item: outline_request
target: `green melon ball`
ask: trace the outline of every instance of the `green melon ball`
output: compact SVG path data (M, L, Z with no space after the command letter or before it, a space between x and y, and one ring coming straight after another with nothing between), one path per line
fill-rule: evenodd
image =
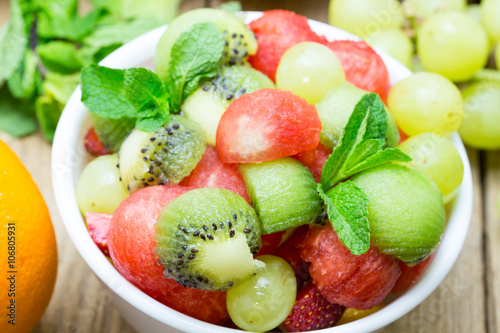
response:
M438 245L443 234L445 225L445 212L440 191L431 179L417 171L401 165L389 164L367 170L355 176L351 179L369 197L368 212L370 227L371 243L378 247L381 252L395 257L407 263L418 263L430 255Z
M331 89L321 101L316 104L316 107L322 126L320 133L320 142L331 150L337 146L343 134L346 125L356 105L363 96L369 92L360 89L348 82L346 82ZM397 146L399 139L399 134L395 119L386 107L388 122L388 126L386 136L388 146L393 147Z

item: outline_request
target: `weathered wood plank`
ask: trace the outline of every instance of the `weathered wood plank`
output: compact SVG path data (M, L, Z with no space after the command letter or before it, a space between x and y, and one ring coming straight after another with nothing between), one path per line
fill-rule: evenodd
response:
M500 332L500 262L498 258L500 251L500 220L497 210L497 201L500 194L500 151L485 152L486 158L486 162L484 179L485 195L484 201L485 215L485 225L486 229L485 236L486 262L486 285L487 309L488 319L487 323L489 332Z
M479 154L477 150L467 149L471 165L474 188L473 214L468 235L461 253L455 264L448 275L437 289L419 306L399 320L379 332L388 333L398 333L402 332L413 333L433 332L468 333L472 332L477 333L487 332L485 323L484 264L482 253L483 228L482 197Z

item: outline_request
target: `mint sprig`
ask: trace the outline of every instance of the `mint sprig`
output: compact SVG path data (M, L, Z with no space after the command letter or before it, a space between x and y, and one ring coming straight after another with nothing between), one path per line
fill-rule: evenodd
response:
M84 67L82 71L82 100L88 109L101 118L112 119L131 118L136 119L136 128L148 132L152 132L168 121L170 113L179 113L182 102L198 87L199 81L203 78L216 76L224 46L223 36L214 24L206 23L198 23L180 35L173 47L171 53L171 59L167 79L164 83L157 74L145 68L134 68L123 70L91 65Z
M335 148L323 167L320 182L324 191L327 191L341 181L348 178L358 172L380 165L395 162L408 162L412 159L397 148L393 148L386 152L382 149L385 145L385 135L387 131L387 115L383 104L378 95L372 93L365 94L357 104L344 130L344 134L341 139L339 145Z
M380 165L397 162L407 162L412 161L410 157L397 148L384 148L386 144L385 137L387 130L387 115L383 104L378 95L370 93L364 95L357 104L349 119L339 144L329 157L323 167L318 192L326 204L327 213L334 229L342 242L353 254L359 255L366 252L369 248L370 242L370 230L368 218L368 197L350 181L340 182L360 172Z
M359 255L368 251L370 244L370 229L367 216L368 214L368 196L352 182L348 181L341 183L326 193L318 183L318 192L326 204L328 216L339 238L346 247L348 247L352 254Z
M171 57L169 63L169 71L167 77L167 84L169 88L170 96L170 104L173 111L179 111L181 103L193 92L197 89L199 82L202 78L212 77L216 75L222 55L224 46L224 39L218 28L214 24L208 23L199 23L192 26L191 29L181 34L174 44L171 50Z

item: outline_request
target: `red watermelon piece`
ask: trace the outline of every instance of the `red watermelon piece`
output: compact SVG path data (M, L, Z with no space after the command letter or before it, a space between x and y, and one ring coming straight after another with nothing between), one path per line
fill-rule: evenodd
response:
M121 203L114 213L111 220L108 240L110 255L116 268L125 278L147 294L173 309L198 319L215 324L223 322L228 316L225 297L225 292L206 291L183 287L172 279L167 279L163 274L163 266L159 264L154 252L156 244L154 239L156 219L163 208L172 200L193 188L180 186L150 186L137 191Z
M431 263L434 257L436 252L433 253L433 254L420 263L413 266L409 266L405 263L401 261L399 263L402 273L396 282L391 292L394 293L405 292L418 282L423 274L427 269Z
M306 150L310 150L318 146L321 126L317 110L303 99L289 92L276 89L261 89L252 93L243 95L230 104L222 116L218 126L216 137L218 156L223 163L254 163L277 159L282 157L294 155Z
M327 147L320 143L315 149L308 151L303 152L293 156L308 168L318 183L320 182L322 170L325 163L328 158L332 152Z
M100 140L95 131L94 127L91 127L87 132L84 138L83 143L84 141L84 146L89 153L94 156L99 156L109 154L106 150L106 149L100 141Z
M362 310L369 309L378 304L386 297L393 287L401 273L398 261L387 255L382 254L372 245L368 251L361 255L352 255L348 248L343 245L331 225L321 228L316 227L310 230L304 240L298 245L302 259L310 263L309 272L314 283L320 292L331 303L337 303L347 307Z
M309 41L321 43L327 40L321 36L321 37L311 30L306 17L301 16L289 11L281 10L266 11L262 17L253 21L249 25L250 29L257 35L258 49L256 54L249 57L249 63L256 69L262 72L274 81L277 68L283 54L291 47L301 42Z
M327 42L324 44L329 47L337 56L344 70L347 81L364 90L371 92L377 93L384 102L386 100L390 86L388 71L382 59L369 45L362 41L336 40L337 41Z
M232 164L223 163L219 160L216 149L214 147L207 145L206 150L200 161L189 177L188 185L197 188L210 187L214 187L227 189L242 196L247 202L250 202L246 187L236 165Z
M112 219L112 215L104 213L88 212L85 215L88 230L91 237L94 242L105 256L110 256L109 252L108 243L108 237L111 219Z

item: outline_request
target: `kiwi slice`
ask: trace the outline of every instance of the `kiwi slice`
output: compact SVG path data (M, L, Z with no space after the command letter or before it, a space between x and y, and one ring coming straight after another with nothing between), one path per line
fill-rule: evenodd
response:
M181 116L171 115L169 121L154 132L143 132L135 128L124 141L119 152L119 165L121 178L127 189L131 192L149 185L177 184L193 170L200 160L206 149L205 139L206 135L202 128L195 122Z
M224 63L230 65L241 64L245 62L249 55L254 55L257 50L257 41L254 33L247 28L244 22L231 13L223 10L210 8L202 8L189 11L179 16L170 23L167 30L161 38L158 45L155 58L155 65L157 74L163 79L166 80L169 65L171 49L179 36L195 24L205 22L214 24L223 33L226 43L224 50Z
M181 108L185 115L189 118L196 121L200 124L207 134L207 143L215 146L215 139L218 124L222 115L232 101L244 94L253 92L259 89L266 88L275 88L274 83L264 74L248 66L237 65L229 67L225 66L221 69L215 78L201 83L199 88L185 100Z
M260 223L252 207L240 196L226 189L214 188L202 188L187 192L170 202L161 212L155 226L155 239L157 243L155 252L159 257L159 261L164 267L164 274L167 278L171 278L184 286L207 290L221 291L226 290L239 281L253 274L265 266L262 262L253 259L253 254L257 253L262 244Z
M344 129L356 105L365 93L369 93L348 82L345 82L329 91L323 99L315 105L322 125L320 133L320 142L331 150L337 146L343 134ZM386 107L386 111L388 118L388 126L386 136L386 142L388 147L397 147L399 140L399 132L394 118Z
M286 157L280 159L259 163L239 165L239 170L243 177L252 205L255 209L262 224L263 234L268 234L310 223L315 223L322 212L322 202L317 192L317 185L314 178L307 168L294 158Z
M118 151L122 143L129 132L134 128L136 120L134 118L124 117L118 119L114 119L102 118L92 113L91 114L91 120L96 133L100 141L106 149L107 152L114 153Z

